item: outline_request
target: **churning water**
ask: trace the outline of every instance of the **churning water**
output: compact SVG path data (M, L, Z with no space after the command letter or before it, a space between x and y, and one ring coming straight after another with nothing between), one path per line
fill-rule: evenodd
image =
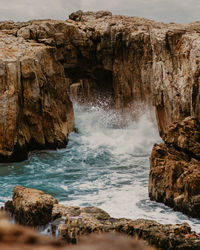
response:
M189 223L194 231L200 231L199 221L195 219L190 218L163 205L149 200L148 195L149 158L153 144L161 141L158 134L156 127L144 111L136 122L126 118L121 118L117 113L99 105L82 106L75 104L75 110L76 126L79 132L70 134L69 143L66 149L54 151L47 151L35 152L30 155L29 159L21 163L9 164L2 164L0 167L0 202L3 206L4 202L11 198L13 186L20 185L39 189L51 194L61 202L66 205L89 206L97 206L105 210L113 217L124 217L133 219L144 218L155 220L162 223L181 223L185 221Z

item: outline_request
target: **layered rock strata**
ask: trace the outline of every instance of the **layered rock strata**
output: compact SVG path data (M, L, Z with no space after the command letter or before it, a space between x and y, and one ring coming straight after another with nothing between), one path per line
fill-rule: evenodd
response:
M64 240L71 243L75 243L79 242L80 237L89 235L93 233L98 233L113 232L124 233L130 236L137 237L160 249L199 249L200 245L200 235L194 232L191 232L190 226L186 223L179 225L162 225L154 221L147 220L143 219L133 220L123 218L119 219L113 218L103 210L96 207L86 207L82 208L78 207L69 207L54 203L51 215L51 225L53 234L56 230L59 236ZM35 203L40 203L42 198L45 197L43 192L36 190L19 187L14 189L13 201L14 211L17 211L17 207L20 205L21 210L25 211L29 210L29 217L24 217L22 222L27 222L28 225L32 215L34 222L35 220L35 214L41 213L41 206L34 207L34 213L30 214L31 206L27 206L33 199ZM48 205L48 199L43 199L43 206ZM20 195L21 199L16 199L16 191ZM25 196L29 192L29 197ZM19 217L16 218L20 221ZM24 216L22 212L21 216Z

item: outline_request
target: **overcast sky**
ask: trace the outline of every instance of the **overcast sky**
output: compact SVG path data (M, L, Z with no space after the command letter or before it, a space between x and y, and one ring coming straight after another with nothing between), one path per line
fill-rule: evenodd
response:
M46 18L57 19L67 19L69 14L72 12L80 9L85 10L109 10L115 14L123 14L132 16L136 16L149 18L157 21L170 22L186 23L195 21L200 20L200 0L0 0L0 20L8 20L23 21L33 19L42 19Z

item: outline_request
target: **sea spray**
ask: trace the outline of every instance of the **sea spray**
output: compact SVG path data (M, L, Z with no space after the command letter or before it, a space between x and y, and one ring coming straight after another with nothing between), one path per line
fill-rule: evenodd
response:
M149 200L148 195L149 158L153 144L157 142L161 142L159 135L150 111L145 108L138 108L137 117L115 110L110 110L106 102L94 105L92 104L84 105L74 104L77 132L70 135L68 146L64 149L53 151L48 151L32 152L28 160L20 163L2 164L0 168L0 184L1 188L0 197L0 202L4 203L9 198L12 196L12 190L14 186L19 185L40 189L52 195L62 203L67 205L88 206L97 206L105 210L113 217L124 217L133 219L142 218L151 219L163 223L181 223L184 221L188 222L194 230L199 231L198 220L192 219L161 204Z

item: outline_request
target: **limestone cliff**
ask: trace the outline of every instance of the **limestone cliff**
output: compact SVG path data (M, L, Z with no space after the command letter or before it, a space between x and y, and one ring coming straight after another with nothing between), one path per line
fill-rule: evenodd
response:
M39 44L34 41L26 41L22 38L9 35L7 29L0 31L0 162L13 161L19 161L25 159L30 150L50 148L49 149L62 147L67 144L68 134L72 131L74 126L73 109L67 93L66 80L63 68L55 55L55 49L49 46Z
M175 121L181 120L188 116L194 116L200 121L200 90L199 86L200 72L200 23L198 22L187 25L157 23L153 21L136 17L114 16L109 12L85 12L79 11L70 15L70 19L65 21L54 21L50 20L42 21L32 21L25 23L18 23L7 25L10 33L18 37L22 37L28 41L33 40L39 43L49 45L55 48L57 57L64 67L66 77L69 85L80 82L87 87L86 94L89 91L110 92L114 97L116 107L123 107L134 101L148 102L155 106L159 128L162 135L168 125Z
M1 38L1 95L0 100L1 110L0 145L1 161L23 159L29 150L40 148L54 148L64 146L67 141L67 135L73 128L73 115L72 106L67 94L66 89L85 98L92 98L95 93L112 96L115 107L120 108L126 107L133 102L143 102L155 107L159 130L165 144L162 162L163 169L167 168L171 156L167 157L169 148L173 148L174 155L182 153L186 155L188 160L184 166L194 162L199 166L199 161L200 83L200 22L193 23L186 25L157 23L150 20L134 17L114 16L109 12L86 12L79 11L70 15L70 19L65 21L44 20L40 21L31 21L24 23L0 22ZM151 198L163 202L167 200L165 196L161 199L155 198L160 196L154 191L159 189L159 184L154 180L155 175L153 169L159 167L159 161L154 160L154 151L151 158L150 189ZM166 173L164 169L159 175L165 182L166 190L174 190L174 183L167 184L168 179L164 177ZM190 201L186 198L188 207L191 207ZM199 176L194 183L199 184ZM200 205L199 198L196 212ZM194 196L200 195L199 191Z

